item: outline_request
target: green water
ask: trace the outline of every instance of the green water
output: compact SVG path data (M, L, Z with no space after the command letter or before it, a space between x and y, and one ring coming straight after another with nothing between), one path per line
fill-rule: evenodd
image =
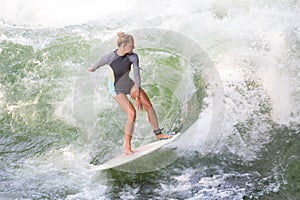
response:
M115 199L119 198L130 199L186 199L190 198L217 199L300 199L299 172L299 127L294 124L283 126L277 124L268 118L271 110L268 103L262 102L253 114L254 118L235 124L236 131L255 149L255 142L251 141L253 127L258 123L255 118L264 115L267 119L262 123L267 123L270 127L264 134L271 136L264 143L261 151L257 152L257 157L249 161L242 156L238 156L226 147L227 142L235 146L234 137L217 143L220 147L205 156L199 156L200 147L195 147L179 156L172 149L163 151L144 159L157 160L163 158L173 160L168 164L157 165L159 170L141 173L130 173L114 169L101 173L92 174L85 171L90 163L99 164L119 153L123 148L123 129L126 116L109 95L107 91L107 83L108 76L105 69L94 75L87 74L86 69L99 58L96 51L103 42L99 39L90 37L91 33L102 33L100 27L78 27L59 29L30 29L6 28L0 30L9 38L0 42L0 133L1 137L0 154L1 163L0 172L0 199ZM180 51L169 47L154 48L150 47L137 48L136 52L140 55L143 71L141 71L143 85L156 109L161 124L168 130L176 128L185 131L195 121L208 103L203 103L209 92L209 85L199 70L191 64L188 58L180 55ZM145 113L138 113L134 142L137 147L154 139ZM93 105L85 105L93 111L85 114L80 113L81 108L85 108L79 98L85 91ZM235 87L234 91L257 91L252 82L246 81L243 89ZM89 78L96 81L89 85ZM17 40L15 35L24 39ZM75 29L82 30L76 33Z

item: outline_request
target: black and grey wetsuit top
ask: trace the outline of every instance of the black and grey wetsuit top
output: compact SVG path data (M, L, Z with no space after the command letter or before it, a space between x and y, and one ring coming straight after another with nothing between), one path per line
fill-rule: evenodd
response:
M127 54L123 56L119 56L116 51L115 49L115 51L103 56L102 57L93 67L93 69L98 69L98 68L107 64L110 68L110 90L113 96L117 96L116 95L121 93L125 94L129 94L131 89L134 85L134 81L130 78L129 74L131 69L132 64L133 68L135 82L138 88L142 87L141 86L141 81L139 69L139 60L138 55L134 53L130 54Z

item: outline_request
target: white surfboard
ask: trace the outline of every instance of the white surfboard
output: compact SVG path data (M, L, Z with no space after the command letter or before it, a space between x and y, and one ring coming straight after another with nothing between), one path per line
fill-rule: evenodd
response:
M92 165L90 169L87 171L99 171L108 169L118 167L127 163L129 163L135 160L153 152L172 142L180 136L181 134L182 133L178 132L169 139L155 141L143 146L136 148L138 149L133 149L134 153L134 154L129 155L125 155L124 153L100 165Z

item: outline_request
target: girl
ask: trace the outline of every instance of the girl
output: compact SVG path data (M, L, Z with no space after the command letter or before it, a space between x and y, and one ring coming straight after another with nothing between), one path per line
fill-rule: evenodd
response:
M110 83L111 89L110 89L113 96L116 101L126 113L128 117L125 126L125 155L133 154L131 146L131 140L134 129L134 124L136 116L136 111L134 107L127 97L128 93L134 99L137 109L141 111L143 108L147 111L149 123L150 123L152 127L157 140L172 138L170 137L172 136L162 133L162 129L159 128L157 116L155 111L146 93L141 87L141 81L139 69L139 61L137 53L133 53L134 45L134 40L132 36L119 31L118 35L117 44L118 48L114 51L108 54L103 56L93 67L87 70L91 72L94 72L100 67L107 64L110 68L111 76ZM131 69L131 65L133 65L134 77L134 82L129 76L129 74Z

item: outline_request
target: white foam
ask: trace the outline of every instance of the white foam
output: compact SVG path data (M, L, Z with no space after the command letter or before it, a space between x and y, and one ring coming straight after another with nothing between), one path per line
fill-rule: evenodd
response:
M264 87L271 98L270 98L272 106L272 117L274 121L281 123L285 123L289 121L290 114L292 110L291 103L290 101L291 97L290 92L291 94L291 89L288 78L288 75L284 74L280 69L278 70L274 67L277 65L271 64L273 63L267 64L267 62L264 69L260 71L260 75L262 78Z
M73 193L69 195L66 199L88 198L93 198L96 196L103 196L106 186L102 184L105 180L94 182L94 174L86 171L89 167L90 155L86 152L80 150L81 148L73 146L67 146L67 147L59 149L52 150L47 152L43 155L37 157L27 158L24 162L22 166L15 172L17 174L20 181L30 181L27 179L34 179L42 184L38 187L45 188L55 190L58 188L78 188L78 193Z
M73 24L78 24L83 23L104 17L111 14L120 13L125 11L131 8L134 4L136 0L130 0L126 1L118 0L103 1L95 0L78 0L74 1L70 0L46 0L42 1L36 0L1 0L0 4L2 8L1 10L0 19L1 19L10 24L25 25L39 25L51 27L58 27Z

